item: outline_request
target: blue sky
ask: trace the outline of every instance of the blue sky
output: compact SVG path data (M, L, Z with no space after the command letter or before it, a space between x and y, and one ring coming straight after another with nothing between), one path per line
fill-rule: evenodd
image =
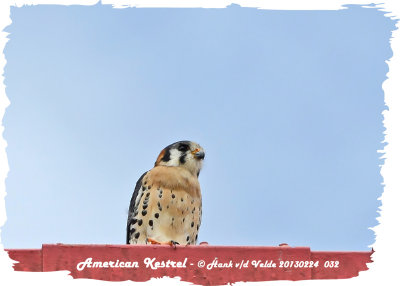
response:
M126 216L134 186L140 175L152 167L158 154L166 145L179 140L194 140L206 149L206 160L200 179L203 197L203 219L198 240L218 245L276 245L285 242L292 246L309 246L314 250L367 250L375 235L368 228L377 224L378 198L382 192L378 150L383 148L382 112L385 108L381 86L388 70L385 60L391 58L389 39L395 23L377 9L352 6L342 11L271 11L231 6L226 9L113 9L109 6L39 6L11 8L12 25L7 28L10 40L5 49L7 64L5 71L6 92L11 102L4 119L10 172L6 181L7 193L6 201L7 221L1 231L5 248L38 248L44 243L93 243L124 244Z

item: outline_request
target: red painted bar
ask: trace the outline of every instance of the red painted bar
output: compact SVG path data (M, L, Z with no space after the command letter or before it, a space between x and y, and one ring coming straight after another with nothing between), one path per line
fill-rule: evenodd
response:
M151 278L167 276L172 277L180 276L182 280L202 285L226 284L241 281L297 280L320 279L338 279L356 277L360 271L368 270L367 263L371 262L371 252L325 252L319 251L313 252L307 247L291 247L287 246L271 247L229 246L216 246L206 245L173 247L156 245L86 245L44 244L41 249L31 250L6 249L12 259L21 262L14 265L14 269L18 271L46 271L69 270L74 278L87 278L111 281L147 281Z
M368 270L367 263L372 263L371 256L372 252L327 252L315 251L311 253L311 260L327 261L338 261L339 263L338 267L335 267L335 263L329 263L328 267L332 267L329 272L324 268L317 268L313 269L312 275L312 279L322 279L345 278L349 278L357 276L360 271Z
M40 249L20 249L16 250L7 250L11 259L20 262L16 264L15 263L14 268L15 270L20 271L41 272L42 270L42 250Z

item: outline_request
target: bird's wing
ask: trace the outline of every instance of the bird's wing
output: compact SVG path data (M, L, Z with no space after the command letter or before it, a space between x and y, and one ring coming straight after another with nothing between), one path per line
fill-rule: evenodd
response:
M142 181L143 177L148 173L146 171L138 180L135 187L130 203L129 211L128 215L127 226L126 243L129 244L130 234L130 226L134 217L134 214L137 209L138 205L138 201L137 203L136 200L139 196L140 199L140 194L138 193L142 192Z

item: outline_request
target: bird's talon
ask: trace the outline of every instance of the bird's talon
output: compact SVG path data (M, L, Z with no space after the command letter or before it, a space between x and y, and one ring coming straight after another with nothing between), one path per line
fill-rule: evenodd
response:
M178 242L171 240L168 244L174 248L175 249L176 249L176 245L180 245Z

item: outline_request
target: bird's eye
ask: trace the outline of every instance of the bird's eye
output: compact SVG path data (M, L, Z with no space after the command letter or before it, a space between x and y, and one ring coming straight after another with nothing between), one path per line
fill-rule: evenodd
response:
M182 152L186 152L189 148L189 146L184 144L181 144L178 148L178 150Z

